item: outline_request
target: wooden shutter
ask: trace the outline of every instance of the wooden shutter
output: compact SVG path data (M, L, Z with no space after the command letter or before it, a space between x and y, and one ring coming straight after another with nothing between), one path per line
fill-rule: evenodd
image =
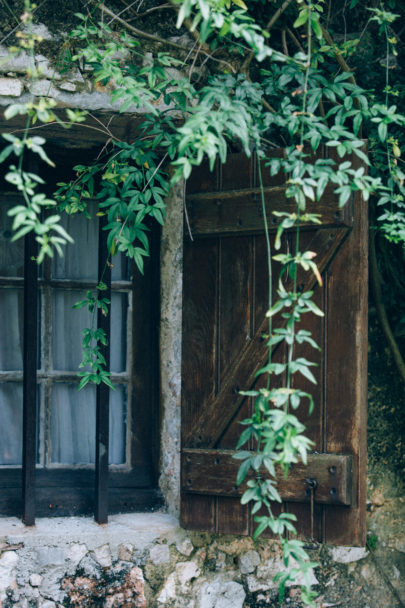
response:
M266 344L262 334L267 330L266 318L268 281L262 213L258 185L256 160L234 153L223 167L218 165L211 174L206 166L194 171L187 185L186 204L187 215L184 254L182 399L182 468L181 521L184 528L249 535L255 528L247 506L239 504L243 488L234 486L239 463L231 457L243 427L237 423L251 413L252 401L241 396L238 390L255 387L255 373L266 361ZM279 487L284 503L274 508L296 513L301 538L311 537L311 522L307 478L316 478L315 514L312 524L315 540L344 545L363 545L365 541L365 500L367 336L367 208L360 196L355 196L343 209L339 208L332 188L309 210L322 214L321 226L302 226L299 247L317 252L316 260L323 277L323 287L317 287L314 278L307 273L298 278L302 290L315 289L315 300L325 313L324 318L307 315L304 323L322 349L319 353L299 345L296 354L317 362L317 386L296 377L300 387L314 394L316 408L309 418L303 408L299 414L316 446L307 466L294 465L286 481L281 478ZM283 178L265 176L266 206L273 244L277 218L271 212L294 208L285 198ZM283 250L294 247L294 234L285 234L282 243ZM285 354L281 345L274 353L275 360L283 361ZM277 286L279 268L274 264L273 292Z

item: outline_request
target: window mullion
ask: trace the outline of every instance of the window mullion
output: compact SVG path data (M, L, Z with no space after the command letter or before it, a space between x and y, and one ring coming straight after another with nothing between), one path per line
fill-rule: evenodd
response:
M38 316L38 270L36 261L37 253L37 245L34 232L29 232L25 238L24 261L24 330L23 373L23 420L22 493L23 507L22 520L27 525L35 525L35 474L37 441L36 443L37 421L37 356Z
M95 482L95 520L99 523L107 523L108 517L108 466L109 456L108 452L109 444L109 387L103 383L99 383L96 389L96 459ZM101 292L101 297L111 300L111 268L108 261L109 255L107 244L107 235L103 228L107 222L103 215L100 219L99 230L99 251L98 268L99 280L107 285L107 289ZM110 314L104 315L99 307L97 317L98 328L103 329L107 337L107 345L101 345L101 352L105 359L107 370L110 366Z

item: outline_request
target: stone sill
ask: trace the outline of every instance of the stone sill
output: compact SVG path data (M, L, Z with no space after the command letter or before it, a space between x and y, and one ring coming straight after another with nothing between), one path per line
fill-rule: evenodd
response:
M90 551L108 543L113 559L117 558L119 545L123 543L129 543L133 545L136 553L141 554L156 540L163 537L171 537L179 528L178 520L169 514L161 512L152 513L138 513L110 515L108 524L99 525L91 517L37 518L35 526L27 527L17 518L0 518L0 543L16 546L22 544L26 548L34 548L46 546L60 547L76 543L85 544Z

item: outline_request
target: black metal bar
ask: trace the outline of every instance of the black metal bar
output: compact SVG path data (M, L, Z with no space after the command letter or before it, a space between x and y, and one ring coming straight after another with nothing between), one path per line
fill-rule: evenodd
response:
M37 440L37 351L38 329L38 287L37 283L38 273L36 258L37 254L37 245L34 232L29 232L25 238L24 263L24 319L23 342L23 441L22 470L22 501L23 505L22 520L27 525L35 525L35 483Z
M106 384L102 383L97 385L96 394L96 457L95 480L95 507L94 516L98 524L107 523L108 519L108 458L109 436L109 395L110 389ZM99 259L98 264L100 280L107 285L107 289L101 292L100 297L103 298L111 299L111 269L108 263L107 235L103 228L106 224L106 219L101 216L99 230ZM105 315L99 307L97 316L98 328L103 329L107 337L107 346L101 346L101 351L106 361L107 370L110 365L110 314Z

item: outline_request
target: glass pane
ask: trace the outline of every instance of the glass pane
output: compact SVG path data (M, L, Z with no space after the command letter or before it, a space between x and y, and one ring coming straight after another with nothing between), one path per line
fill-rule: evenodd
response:
M10 382L0 384L0 417L1 421L0 428L0 465L21 465L22 461L22 410L23 394L22 383L14 383Z
M83 214L71 215L62 214L61 224L74 239L74 243L68 244L64 249L64 257L55 256L52 265L52 278L59 278L77 279L88 280L97 280L98 276L98 232L99 222L96 212L96 208L94 204L89 204L89 209L92 217L89 221ZM128 258L124 255L119 253L112 258L112 280L126 280L129 278L128 267Z
M111 260L112 264L112 270L111 275L112 281L123 280L129 280L129 258L123 254L119 253L117 255L113 256Z
M23 289L0 289L0 333L1 337L0 344L0 370L4 371L13 370L22 370L23 325Z
M53 295L53 365L55 370L77 370L82 357L82 336L81 331L85 328L91 326L92 317L87 308L77 309L72 308L77 301L85 298L84 292L57 290ZM126 331L127 325L126 320L128 312L128 299L127 294L113 293L111 299L111 370L115 372L126 371Z
M121 386L116 386L116 391L110 391L109 439L109 464L124 464L126 461L126 437L127 415L127 392L125 387Z
M125 371L126 367L127 332L128 301L128 297L126 294L112 293L111 298L111 328L110 351L111 371L116 372L120 372Z
M7 211L13 206L4 200L0 200L0 276L5 276L9 277L13 276L18 277L23 277L23 265L24 243L24 239L20 239L15 242L11 242L12 232L12 218L7 216Z
M53 463L74 465L95 463L95 428L96 390L94 386L87 386L79 392L76 386L58 383L53 385L51 411L51 429L50 433L51 447L50 461ZM109 462L115 464L125 463L127 405L126 392L123 387L117 387L116 391L110 391L110 423Z
M79 392L77 386L57 383L53 385L52 391L50 433L50 462L55 463L68 464L73 465L95 463L95 422L96 390L94 386L87 386Z
M72 308L75 303L85 298L85 292L73 291L66 291L56 290L53 295L53 333L52 337L53 359L53 366L55 370L73 371L77 370L82 358L82 336L81 331L85 328L91 326L91 315L87 308L77 309Z
M60 278L97 280L98 274L98 219L95 213L91 213L93 217L89 220L81 214L75 215L69 215L63 214L61 224L73 238L74 242L67 245L64 249L64 257L56 255L53 260L52 269L52 274L53 278Z

